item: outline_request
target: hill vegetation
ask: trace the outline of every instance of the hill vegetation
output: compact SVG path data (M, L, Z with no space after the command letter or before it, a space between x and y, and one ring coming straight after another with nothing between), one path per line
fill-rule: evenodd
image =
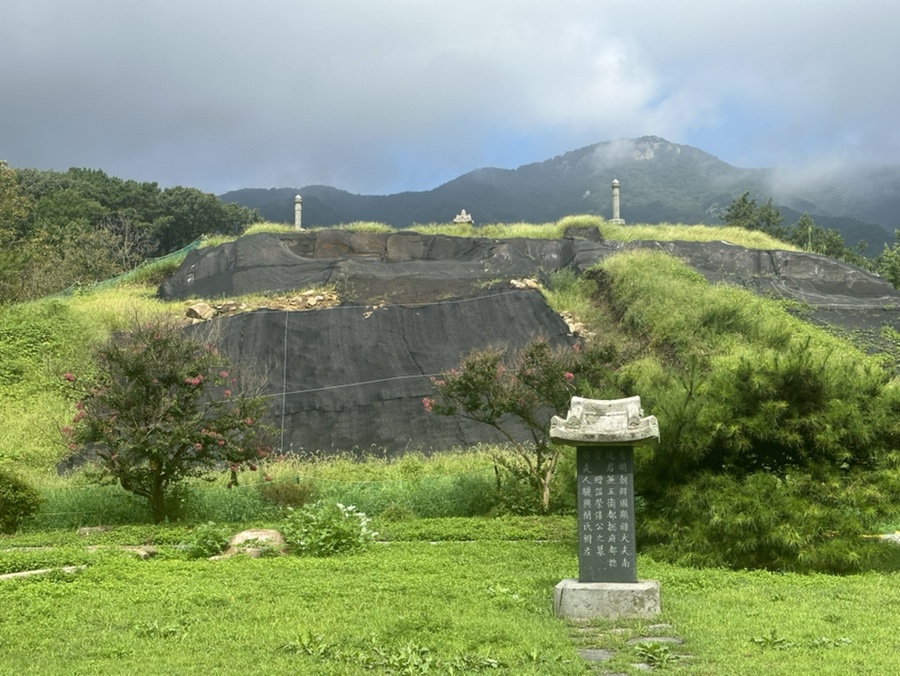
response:
M254 211L232 204L224 204L213 195L191 188L178 187L161 189L154 183L140 183L111 177L99 170L73 169L63 172L23 169L15 170L0 161L0 303L35 299L75 285L89 284L130 271L149 258L158 257L184 247L203 235L218 233L237 235L260 217Z
M677 260L658 252L632 251L609 257L582 279L558 272L546 293L553 308L574 314L600 341L617 347L613 362L615 388L623 395L640 394L646 410L659 418L663 441L638 457L638 491L643 509L638 519L642 547L657 558L694 564L805 570L854 571L877 565L879 545L859 537L897 519L900 391L893 377L895 365L884 357L866 355L848 342L791 316L783 304L728 285L713 286ZM48 490L72 480L52 478L54 464L66 453L60 430L73 413L60 376L67 371L89 372L89 347L142 312L183 313L184 304L158 302L146 285L124 282L119 286L0 308L0 414L6 423L0 433L0 467L15 471ZM610 237L620 231L591 217L572 217L551 225L512 224L505 233L559 236L559 227L594 224ZM551 511L572 510L573 490L565 468L555 478ZM659 237L723 237L723 230L691 225L659 229ZM771 241L766 234L733 227L724 233L769 247ZM480 510L524 504L484 497ZM504 480L504 490L514 490L515 476ZM647 236L657 230L644 225ZM501 225L491 235L501 237Z

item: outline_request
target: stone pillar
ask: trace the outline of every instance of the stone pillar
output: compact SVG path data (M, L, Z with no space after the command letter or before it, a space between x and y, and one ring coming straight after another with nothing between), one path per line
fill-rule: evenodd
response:
M297 194L294 199L295 209L295 213L294 226L296 230L302 230L302 199L301 195Z
M614 179L612 183L612 220L609 222L616 224L624 224L625 222L620 216L620 206L619 183L618 179Z
M632 617L653 617L660 612L658 581L638 581L636 570L634 501L634 446L659 440L658 424L654 416L643 417L639 397L604 401L573 397L566 420L552 417L550 435L554 442L576 446L578 500L579 578L560 581L554 593L554 607L558 616L578 619Z

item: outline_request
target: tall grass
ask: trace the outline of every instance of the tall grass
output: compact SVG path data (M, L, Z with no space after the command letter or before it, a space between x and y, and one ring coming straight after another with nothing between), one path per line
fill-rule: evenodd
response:
M605 240L627 242L640 240L661 241L688 241L705 242L724 241L751 249L769 250L774 249L800 251L798 247L776 239L759 231L752 231L737 227L721 226L669 224L645 225L638 224L627 225L604 223L600 228Z
M262 465L257 472L242 472L238 486L229 488L229 473L222 471L201 479L189 479L182 482L171 496L169 518L187 523L264 521L279 517L286 506L298 507L318 499L354 505L371 516L384 515L394 519L428 517L464 517L487 514L497 509L502 497L498 487L493 455L505 452L502 448L479 447L470 451L457 451L427 457L415 454L396 458L354 458L347 455L302 459L294 456ZM150 523L152 518L145 500L128 493L117 485L96 484L95 472L88 466L65 478L41 471L32 465L32 472L27 476L43 496L44 502L39 512L27 525L28 530L71 528L83 526Z
M584 214L567 216L553 222L541 223L520 222L474 225L470 223L417 223L401 231L381 222L358 221L330 226L318 226L304 229L304 233L333 229L385 233L407 231L428 235L441 235L457 237L557 239L562 238L569 227L597 228L603 238L610 241L626 242L642 240L673 241L677 240L703 242L724 241L753 249L764 249L801 250L796 247L757 231L751 231L740 228L720 226L669 224L650 225L644 224L619 225L609 223L599 216ZM259 233L290 234L298 232L290 225L267 222L252 225L243 234L247 235ZM201 247L209 247L233 241L237 236L217 235L204 238Z
M835 357L865 363L876 361L864 355L851 344L789 314L781 302L759 296L747 290L728 284L711 285L698 273L682 262L661 252L649 251L633 251L607 258L599 267L610 277L609 290L613 306L628 329L643 336L651 346L670 349L680 356L702 351L724 352L751 343L775 350L783 349L790 343L812 338L824 349L835 353Z

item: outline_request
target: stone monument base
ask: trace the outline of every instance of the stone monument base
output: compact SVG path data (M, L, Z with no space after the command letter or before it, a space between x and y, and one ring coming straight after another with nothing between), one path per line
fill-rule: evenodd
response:
M622 618L653 618L661 611L659 582L654 580L643 580L633 583L596 583L580 582L574 579L564 579L554 588L554 610L557 617L578 620L587 620L595 618L617 619Z

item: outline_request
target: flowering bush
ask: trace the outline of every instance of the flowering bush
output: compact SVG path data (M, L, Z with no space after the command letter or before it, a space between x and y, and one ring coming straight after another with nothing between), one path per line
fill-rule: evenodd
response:
M503 435L514 449L518 464L511 464L498 455L497 461L516 476L524 476L539 491L541 508L545 511L549 508L551 483L561 449L551 443L549 436L550 419L554 414L565 418L572 395L604 396L611 393L612 373L609 367L617 355L611 346L587 346L580 345L552 347L546 339L539 338L532 341L516 354L509 354L507 349L493 348L472 352L462 360L458 368L450 370L433 380L434 396L422 399L425 410L439 415L458 416L491 426ZM524 425L525 437L515 431Z
M237 483L239 470L256 468L255 462L268 455L269 428L260 422L268 406L263 398L232 393L240 384L231 373L227 359L214 348L187 337L173 321L160 317L118 334L97 350L95 374L83 378L67 372L63 376L76 398L72 424L61 429L70 452L90 451L100 465L127 490L148 499L155 522L166 517L166 497L171 488L185 477L200 475L224 463L231 471L230 487Z
M356 510L355 506L345 506L339 503L316 502L297 510L290 510L286 522L279 528L291 552L296 554L323 557L361 549L372 543L377 534L368 528L369 520L364 513Z

